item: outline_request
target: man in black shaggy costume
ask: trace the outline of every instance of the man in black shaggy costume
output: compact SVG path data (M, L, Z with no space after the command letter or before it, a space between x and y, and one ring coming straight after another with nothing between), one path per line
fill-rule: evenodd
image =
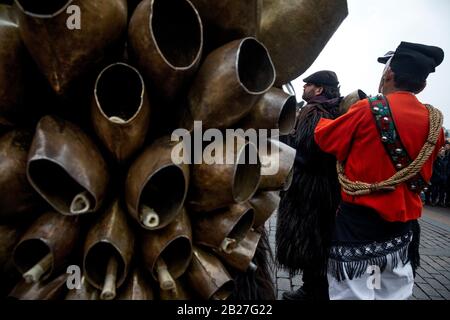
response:
M339 104L341 100L338 80L336 74L331 71L318 71L305 79L303 98L307 103L299 112L296 131L287 138L287 143L297 150L294 168L293 180L291 186L286 192L282 192L277 221L276 244L276 256L278 265L288 270L291 276L303 271L303 286L296 291L284 293L283 298L290 300L328 300L327 264L328 252L331 242L331 236L336 210L340 201L340 188L337 178L335 158L322 152L314 142L314 130L321 117L333 119L339 116Z

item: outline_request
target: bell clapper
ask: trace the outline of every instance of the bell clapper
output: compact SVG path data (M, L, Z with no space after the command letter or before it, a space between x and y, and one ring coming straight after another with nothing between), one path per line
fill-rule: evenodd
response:
M258 266L252 261L251 261L248 267L248 271L249 270L253 272L255 272L257 270Z
M236 248L237 244L236 240L231 238L228 238L228 237L224 239L220 246L220 249L224 252L228 254L229 254Z
M159 226L160 222L159 216L154 209L149 207L145 205L141 205L141 221L143 225L149 228L155 228Z
M104 283L102 291L100 295L100 299L103 300L111 300L115 298L116 294L116 281L117 275L118 263L115 257L111 256L108 263L106 270L106 274Z
M174 280L170 273L169 274L168 268L164 260L160 257L156 262L157 273L158 275L158 280L160 284L160 288L163 290L169 290L173 292L175 289L175 294L176 292L176 285Z
M90 210L91 202L89 198L89 195L87 191L83 191L75 196L70 206L70 212L75 215L78 214L82 214L87 212Z
M26 283L34 283L38 282L43 275L49 270L51 266L53 261L53 257L51 253L48 253L45 257L40 260L39 262L26 272L23 274L23 278L24 278Z
M113 116L109 118L110 121L117 124L123 124L127 122L125 120L121 118L116 116Z

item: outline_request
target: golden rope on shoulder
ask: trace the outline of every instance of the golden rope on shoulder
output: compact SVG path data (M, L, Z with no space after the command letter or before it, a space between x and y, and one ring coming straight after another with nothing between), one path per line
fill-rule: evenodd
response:
M343 164L338 161L336 166L338 175L338 179L345 193L353 196L366 195L379 191L393 191L400 184L409 180L418 174L433 152L440 134L443 122L443 115L439 110L430 105L425 105L429 111L429 131L428 136L417 158L408 166L397 172L391 177L384 181L372 184L358 181L351 181L345 176Z

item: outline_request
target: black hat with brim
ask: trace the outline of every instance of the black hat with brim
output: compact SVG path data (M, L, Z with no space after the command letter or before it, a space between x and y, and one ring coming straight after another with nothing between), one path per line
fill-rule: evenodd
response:
M319 71L315 73L304 79L302 80L306 83L310 83L321 86L338 87L339 83L336 73L332 71L326 70L322 70L324 71Z

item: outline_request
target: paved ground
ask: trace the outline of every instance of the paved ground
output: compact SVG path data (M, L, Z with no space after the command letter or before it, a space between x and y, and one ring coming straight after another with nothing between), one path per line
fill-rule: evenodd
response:
M421 266L418 270L411 300L450 300L450 209L446 209L434 207L426 207L422 218L420 222L422 230L420 250L421 256ZM283 270L279 269L274 271L274 279L277 292L277 299L281 299L282 293L285 291L296 290L302 284L301 275L290 278L288 273ZM275 250L275 243L276 221L277 217L275 212L265 226L270 230L269 239L273 253Z

